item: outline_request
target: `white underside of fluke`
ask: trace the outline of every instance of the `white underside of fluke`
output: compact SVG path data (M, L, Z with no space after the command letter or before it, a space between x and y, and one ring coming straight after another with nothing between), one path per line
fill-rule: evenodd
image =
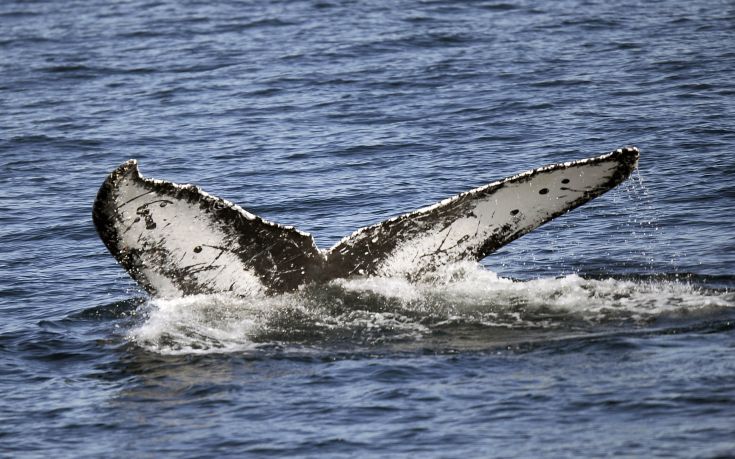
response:
M203 212L200 206L182 201L174 201L166 194L148 190L137 180L130 178L121 182L117 198L120 221L120 241L123 246L149 248L141 252L141 272L155 287L159 295L168 297L179 296L181 292L164 268L177 269L185 274L190 280L213 291L230 291L239 295L253 295L263 291L263 285L255 274L236 254L239 242L222 228L222 223L209 217L209 213Z
M467 252L477 248L493 236L506 238L519 233L525 233L549 220L549 216L565 211L601 183L606 183L615 172L617 164L604 163L550 170L527 181L511 180L491 194L474 198L463 217L447 222L445 226L430 225L427 230L407 239L379 265L378 272L380 276L413 275L420 274L427 263L423 259L430 256L432 265L442 265L457 261ZM419 212L427 214L434 210L433 206ZM562 183L566 178L570 183Z

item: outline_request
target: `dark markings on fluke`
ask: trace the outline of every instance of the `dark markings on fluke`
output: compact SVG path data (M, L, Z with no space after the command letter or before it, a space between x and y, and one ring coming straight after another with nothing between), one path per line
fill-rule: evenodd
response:
M463 260L478 260L552 219L604 193L624 181L637 166L640 151L635 147L625 147L601 156L537 168L460 194L435 204L356 231L327 250L319 250L311 236L294 228L269 222L226 200L209 195L193 185L182 185L141 177L135 159L124 163L108 176L98 193L93 210L93 219L100 237L113 255L134 279L152 295L171 297L203 293L232 292L239 295L272 294L293 290L304 284L354 276L398 276L415 279L446 264Z

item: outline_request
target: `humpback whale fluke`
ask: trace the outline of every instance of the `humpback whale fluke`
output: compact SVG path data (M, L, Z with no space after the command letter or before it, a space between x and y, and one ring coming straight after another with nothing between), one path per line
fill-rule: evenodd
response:
M161 296L178 296L202 293L233 292L240 295L286 292L303 284L356 275L400 276L414 278L434 270L441 265L467 259L479 260L501 247L556 217L604 193L624 181L637 166L640 151L635 147L625 147L601 156L541 167L465 192L432 205L356 231L327 250L319 250L311 236L292 227L269 222L228 201L208 194L193 185L182 185L141 177L135 159L124 163L108 176L98 193L93 210L93 219L99 235L109 250L135 280L151 294Z

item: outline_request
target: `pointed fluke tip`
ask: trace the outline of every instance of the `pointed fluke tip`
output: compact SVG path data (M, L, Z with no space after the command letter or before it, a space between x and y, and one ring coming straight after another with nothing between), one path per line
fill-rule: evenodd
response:
M119 166L113 171L108 175L108 180L115 181L119 180L126 176L131 175L135 177L140 177L140 173L138 167L138 161L135 159L130 159Z
M637 161L640 157L640 149L637 147L628 145L630 146L625 146L616 150L613 152L627 159L633 159Z
M624 146L612 152L614 158L615 158L628 169L629 173L633 171L638 165L638 162L640 158L640 151L638 147L632 146Z
M135 159L129 159L118 167L117 170L118 171L122 172L126 172L130 170L138 170L138 161Z

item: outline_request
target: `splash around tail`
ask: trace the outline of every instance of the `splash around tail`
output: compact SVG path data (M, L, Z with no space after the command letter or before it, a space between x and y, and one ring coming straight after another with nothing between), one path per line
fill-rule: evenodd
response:
M626 278L587 279L578 275L518 281L502 277L474 262L460 262L443 267L420 281L409 281L404 278L373 277L340 279L282 294L245 297L224 293L169 299L152 299L142 308L138 323L128 331L128 338L137 345L154 353L175 354L244 352L253 354L286 351L290 354L369 351L426 349L438 352L455 349L490 349L531 342L550 343L572 339L590 339L619 334L664 332L692 324L713 323L723 314L730 318L735 307L734 292L666 279Z

